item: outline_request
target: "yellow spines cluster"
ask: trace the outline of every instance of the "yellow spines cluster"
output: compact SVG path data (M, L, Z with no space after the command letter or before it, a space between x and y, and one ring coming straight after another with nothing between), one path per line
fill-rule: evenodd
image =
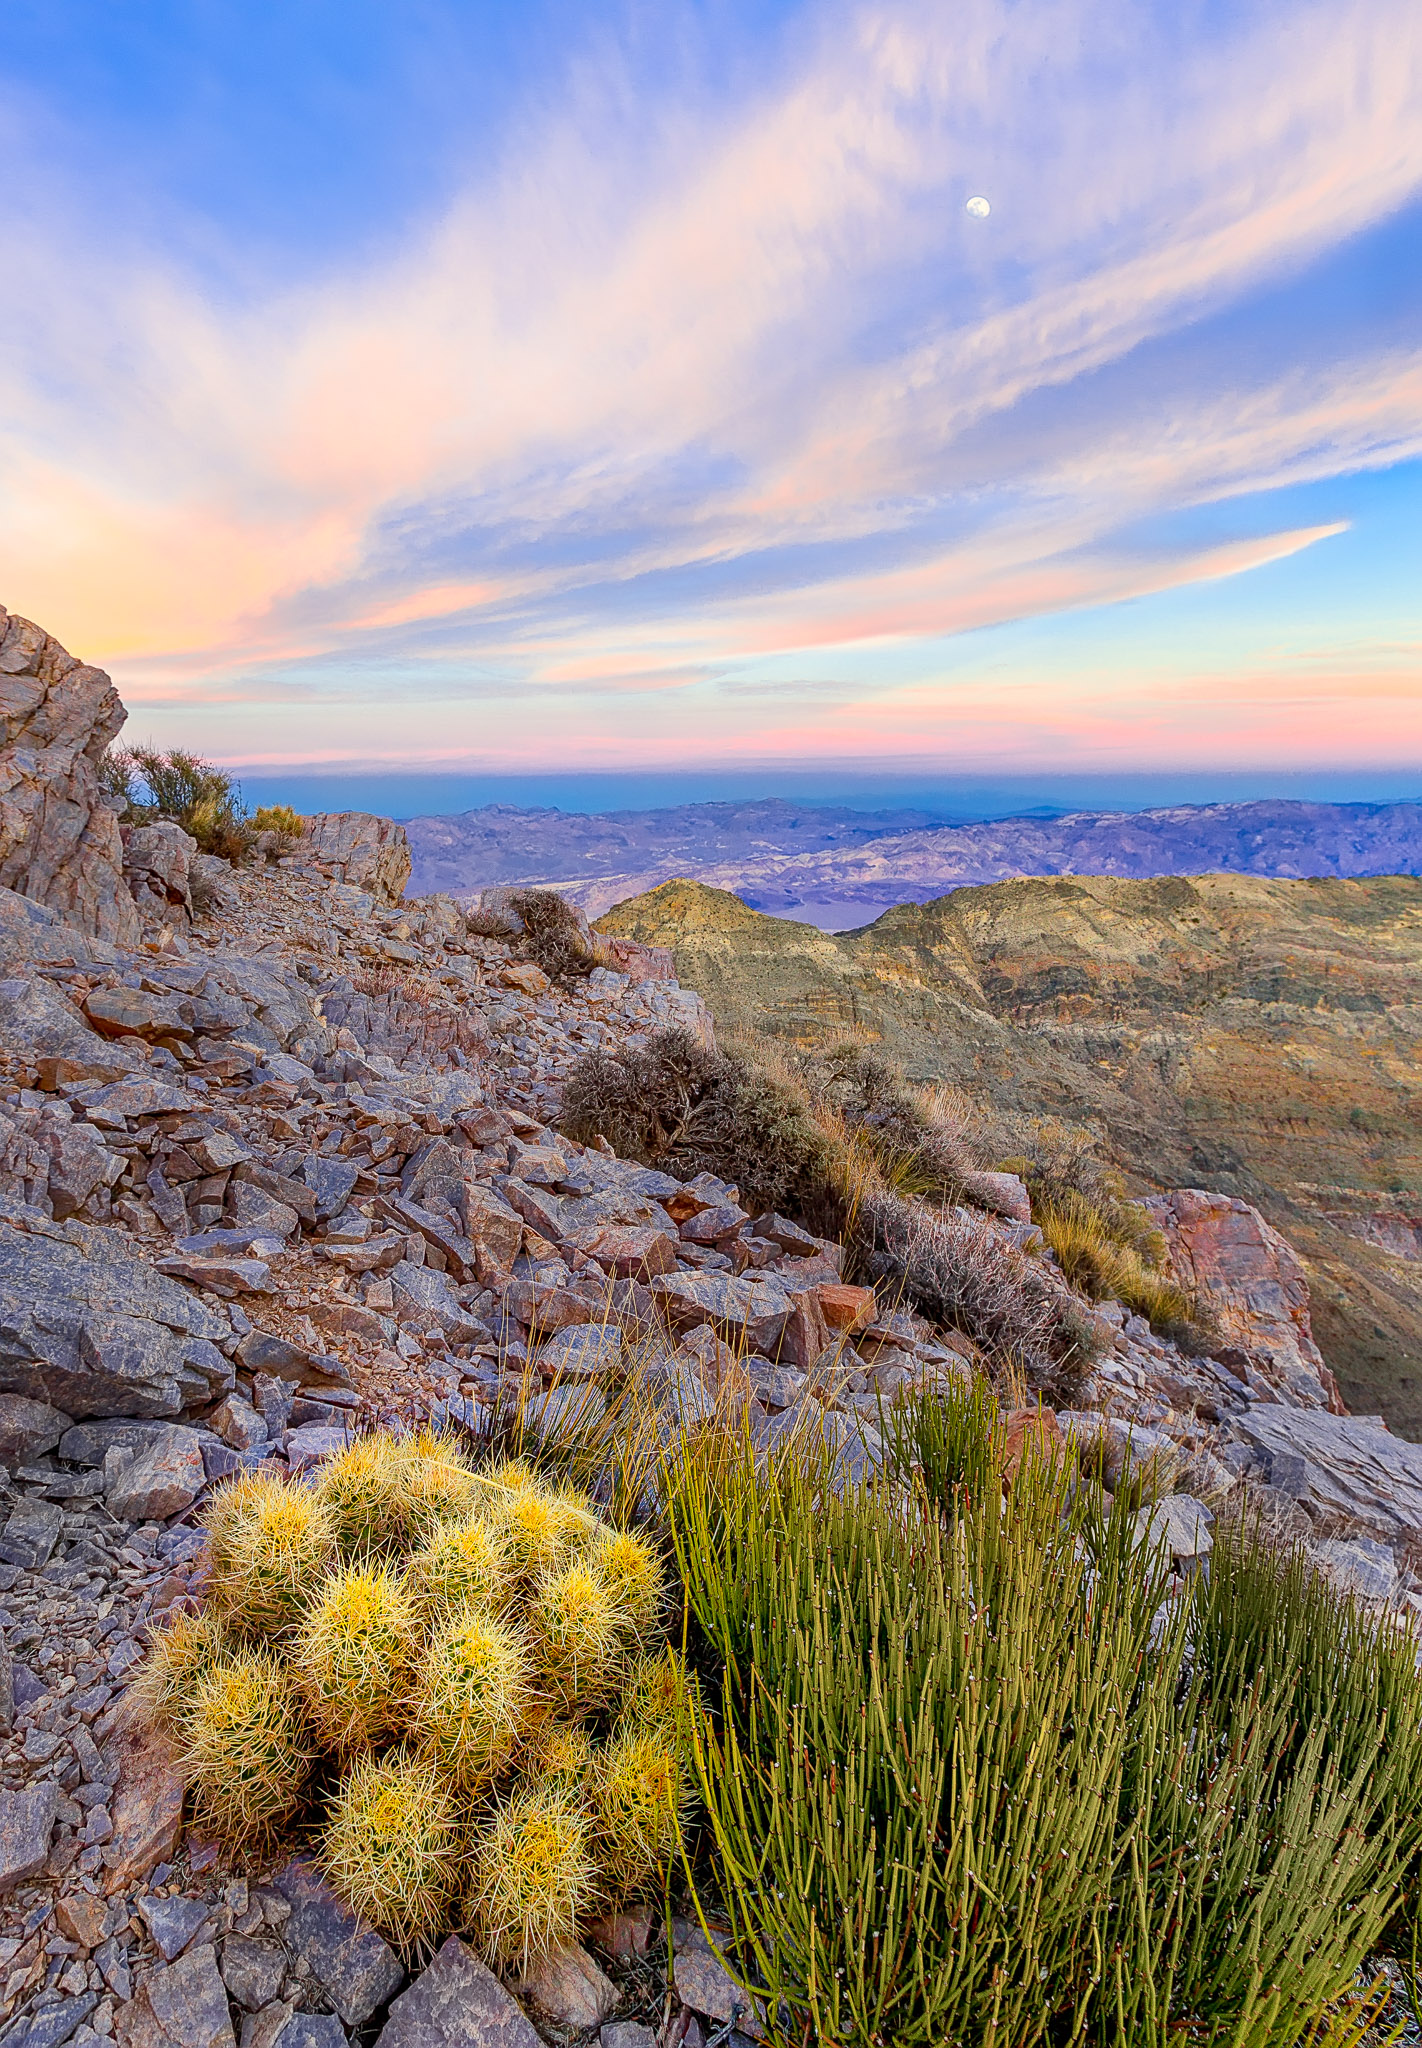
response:
M475 1470L452 1440L426 1429L411 1438L360 1437L302 1485L274 1473L245 1474L219 1491L204 1514L211 1554L209 1605L200 1616L182 1616L154 1640L137 1686L148 1719L178 1736L202 1822L233 1846L268 1845L301 1814L315 1763L322 1758L322 1863L333 1884L408 1954L451 1924L463 1889L472 1933L494 1965L520 1964L577 1937L580 1919L610 1897L622 1901L666 1865L677 1840L694 1712L694 1682L664 1640L665 1574L655 1543L608 1526L586 1495L515 1460Z
M322 1859L330 1881L345 1899L408 1954L438 1933L459 1883L463 1842L456 1800L428 1761L397 1749L378 1759L366 1755L356 1761L338 1789L322 1838Z
M540 1680L568 1713L585 1712L605 1702L613 1692L621 1657L623 1634L621 1611L605 1583L588 1563L578 1560L545 1577L528 1611L528 1631Z
M593 1799L596 1855L614 1901L621 1901L643 1883L675 1853L686 1792L682 1761L674 1744L658 1733L632 1730L616 1738L599 1757Z
M197 1679L188 1711L182 1716L183 1761L197 1812L223 1841L235 1847L271 1839L300 1806L313 1752L289 1673L269 1650L255 1648L215 1662Z
M451 1437L424 1427L401 1447L403 1452L406 1533L417 1540L429 1534L444 1519L467 1515L480 1499L480 1487L474 1473Z
M322 1466L313 1491L328 1515L340 1550L348 1557L366 1556L393 1548L403 1539L411 1512L405 1446L388 1436L381 1434L358 1437Z
M453 1612L469 1602L495 1613L507 1604L513 1590L507 1541L489 1522L471 1514L462 1520L442 1520L407 1563L407 1575L414 1597L433 1614Z
M628 1633L637 1641L650 1636L658 1625L665 1596L665 1575L655 1546L644 1536L608 1528L595 1540L588 1562L625 1617Z
M323 1503L311 1489L274 1476L250 1475L218 1493L207 1522L211 1550L210 1583L212 1601L234 1630L261 1635L276 1634L296 1621L334 1556L333 1528Z
M150 1723L169 1732L177 1732L191 1706L200 1680L235 1647L217 1610L209 1608L196 1615L182 1613L155 1637L131 1688L142 1711Z
M696 1680L676 1651L669 1644L658 1651L645 1654L629 1667L622 1689L617 1734L641 1732L656 1734L676 1748L683 1758L689 1757L695 1711L699 1696Z
M526 1969L533 1960L576 1939L579 1922L598 1895L598 1873L590 1851L589 1822L574 1797L556 1785L540 1785L518 1792L497 1811L477 1850L469 1916L481 1947L492 1962Z
M592 1740L584 1728L553 1718L547 1718L530 1730L520 1761L521 1776L527 1784L550 1784L566 1791L576 1799L582 1798L593 1777L596 1751Z
M486 1612L468 1606L449 1618L432 1638L420 1665L413 1690L415 1727L426 1746L464 1791L472 1794L485 1789L508 1763L524 1730L532 1700L527 1657L518 1632Z
M416 1611L397 1573L388 1567L368 1564L347 1567L331 1575L310 1605L293 1647L293 1667L312 1723L325 1742L344 1755L394 1736L404 1714L418 1638Z

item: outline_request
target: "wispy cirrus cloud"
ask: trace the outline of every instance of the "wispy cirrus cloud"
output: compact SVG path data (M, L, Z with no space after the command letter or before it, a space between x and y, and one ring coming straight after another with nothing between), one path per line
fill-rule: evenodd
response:
M322 710L376 692L389 755L422 753L437 704L443 752L517 757L516 706L561 701L558 744L608 757L601 723L619 698L666 699L613 745L699 751L725 718L715 679L733 673L752 742L778 745L773 703L753 664L803 651L833 724L851 718L825 655L879 641L924 641L1243 573L1342 531L1332 518L1222 540L1136 545L1133 526L1195 505L1408 460L1422 441L1422 338L1393 316L1290 321L1269 296L1415 201L1422 178L1422 17L1402 0L1267 5L1210 30L1172 10L1088 8L1084 0L972 0L942 20L917 5L828 8L805 17L796 59L733 109L686 91L674 108L643 98L634 62L609 44L551 78L505 159L397 246L281 291L220 289L155 236L102 248L17 170L8 288L29 315L0 340L0 595L114 669L131 696L188 707L188 733L241 753L233 706L281 698L287 759L327 745ZM1221 321L1240 323L1234 356L1205 342ZM990 189L992 219L968 221L963 198ZM351 751L369 755L376 734L355 721ZM796 746L816 745L797 708Z

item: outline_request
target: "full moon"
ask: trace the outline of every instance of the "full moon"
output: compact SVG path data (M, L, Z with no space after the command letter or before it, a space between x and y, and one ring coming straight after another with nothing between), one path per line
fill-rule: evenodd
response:
M966 203L966 212L975 219L986 219L989 215L991 210L989 201L985 197L979 196L973 196Z

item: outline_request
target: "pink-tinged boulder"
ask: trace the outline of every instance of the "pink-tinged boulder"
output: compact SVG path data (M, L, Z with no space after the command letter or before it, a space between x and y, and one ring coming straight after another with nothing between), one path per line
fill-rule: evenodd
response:
M404 828L389 819L359 812L312 815L304 819L301 851L339 881L367 891L383 903L400 903L411 872L411 854Z
M627 975L634 985L649 981L672 981L675 977L675 962L671 948L644 944L628 938L599 934L595 940L599 960L610 969Z
M114 1833L103 1851L110 1891L122 1889L142 1878L159 1863L172 1859L181 1830L185 1780L174 1748L166 1736L146 1725L133 1694L125 1694L102 1727L104 1760L118 1771L114 1790L108 1804Z
M1143 1203L1164 1233L1172 1266L1183 1285L1197 1292L1203 1305L1212 1311L1222 1336L1217 1355L1226 1363L1238 1363L1293 1405L1347 1413L1337 1383L1311 1336L1309 1290L1301 1260L1285 1238L1250 1204L1222 1193L1197 1190L1176 1190Z
M38 625L0 609L0 885L56 910L89 935L136 946L141 936L139 917L124 880L122 843L117 815L102 798L97 764L125 721L126 712L108 675L75 659Z

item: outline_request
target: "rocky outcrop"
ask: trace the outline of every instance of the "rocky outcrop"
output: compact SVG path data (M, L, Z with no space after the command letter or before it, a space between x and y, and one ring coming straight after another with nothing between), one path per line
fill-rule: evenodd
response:
M124 880L118 817L101 796L97 764L125 721L126 712L108 675L75 659L38 625L0 609L0 884L62 913L85 933L125 943L137 943L140 921Z
M234 1370L217 1345L234 1335L226 1315L204 1305L200 1297L158 1273L97 1233L80 1244L18 1230L0 1221L0 1390L44 1401L72 1417L164 1417L220 1397L234 1386Z
M175 909L191 915L192 905L190 889L193 861L198 852L197 842L176 823L166 821L132 829L125 836L125 871L132 894L140 907L163 915Z
M1257 1394L1306 1408L1323 1407L1338 1415L1346 1411L1334 1377L1325 1364L1311 1333L1308 1284L1302 1263L1289 1243L1248 1203L1216 1192L1180 1189L1144 1202L1166 1238L1171 1264L1186 1288L1197 1295L1220 1336L1213 1353L1224 1365L1236 1369Z
M358 812L309 815L304 820L300 853L336 881L367 891L379 902L395 905L402 899L411 871L411 853L403 826L385 818Z

